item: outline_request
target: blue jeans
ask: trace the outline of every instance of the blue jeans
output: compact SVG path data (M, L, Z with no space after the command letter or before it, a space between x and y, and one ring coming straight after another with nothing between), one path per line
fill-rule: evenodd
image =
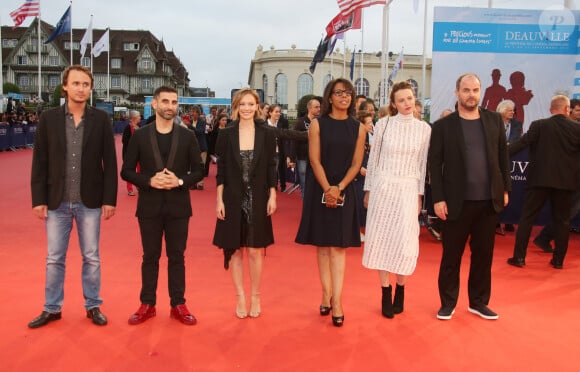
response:
M302 199L304 199L305 182L306 174L306 170L308 162L308 160L297 160L297 167L299 182L301 190Z
M99 252L99 243L101 212L100 208L93 209L85 207L81 202L63 202L56 210L49 210L46 224L48 251L46 262L46 278L44 311L55 313L61 311L64 298L65 263L73 221L76 221L78 235L82 258L82 279L83 293L85 300L85 306L87 310L102 305L102 300L100 296L101 272Z

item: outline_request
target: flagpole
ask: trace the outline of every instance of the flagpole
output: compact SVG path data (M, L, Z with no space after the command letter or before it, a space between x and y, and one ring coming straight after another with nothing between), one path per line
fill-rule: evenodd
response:
M93 15L91 15L91 19L89 24L90 26L90 33L91 31L90 40L90 63L91 73L94 77L93 68L93 52L92 54L93 48L93 29L92 27ZM91 89L90 100L92 106L93 104L93 89Z
M109 43L107 53L107 102L111 101L110 100L109 92L110 84L110 33L109 35L108 41Z
M334 50L333 50L330 56L331 57L330 72L331 77L333 77L333 58Z
M380 101L380 106L386 105L386 75L388 63L388 47L387 49L388 41L388 5L383 6L383 14L382 37L381 60L381 78Z
M426 51L427 29L427 16L428 0L424 0L424 22L423 43L423 47L422 70L422 95L421 100L424 106L426 99Z
M39 6L39 14L37 18L37 38L38 48L37 53L38 57L38 99L42 98L41 97L41 84L42 86L41 67L42 63L41 56L41 30L40 26L41 20L40 3Z
M72 17L72 0L70 2L70 11L69 15L70 25L70 64L71 66L74 64L73 61L73 51L74 47L73 42L73 36Z
M346 33L344 34L343 43L343 67L342 76L343 78L346 77Z
M360 78L360 93L358 94L364 94L364 9L362 9L361 12L361 57Z
M352 52L355 54L351 57L352 67L352 73L351 71L352 79L355 80L354 79L356 76L356 44L354 44L354 48ZM354 82L352 80L353 85L355 85L355 90L356 94L358 94L358 90Z

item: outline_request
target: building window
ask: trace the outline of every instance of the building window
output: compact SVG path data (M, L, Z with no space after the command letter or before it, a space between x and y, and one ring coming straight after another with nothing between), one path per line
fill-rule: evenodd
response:
M73 42L73 50L80 50L80 42ZM65 41L64 45L64 49L66 50L70 50L70 41Z
M25 55L21 55L23 56L17 56L17 64L20 65L27 65L28 63L27 56Z
M13 48L17 46L18 40L16 39L2 39L2 47L5 48Z
M297 94L298 93L297 97L297 101L299 101L303 96L308 95L313 93L313 79L311 75L303 73L298 78Z
M262 83L264 94L267 96L269 92L268 91L268 78L266 74L265 73L262 77Z
M58 66L59 64L59 56L49 56L49 65L52 66Z
M60 77L56 75L51 75L48 80L49 84L49 88L53 89L57 87L60 83Z
M121 58L112 58L111 61L111 68L114 69L121 69L122 63L122 62Z
M127 51L138 51L139 49L139 43L124 43L124 50Z
M114 88L121 88L121 77L115 75L111 77L111 87Z
M280 105L284 109L288 109L288 80L286 74L277 74L275 82L275 102L271 103L276 103Z
M20 75L18 78L18 85L22 87L28 87L30 84L30 80L28 75Z
M322 86L323 90L325 89L329 82L333 80L333 76L330 74L326 74L323 79Z
M355 86L356 94L362 94L368 97L369 97L370 85L367 79L366 78L360 79L360 78L355 81Z
M141 84L143 89L151 89L152 85L151 80L151 78L143 78L142 80L142 84Z
M149 58L145 58L141 60L141 65L143 69L143 70L147 71L151 71L153 68L153 64L151 59Z
M81 65L85 67L90 67L90 61L91 63L90 57L82 57L81 61Z

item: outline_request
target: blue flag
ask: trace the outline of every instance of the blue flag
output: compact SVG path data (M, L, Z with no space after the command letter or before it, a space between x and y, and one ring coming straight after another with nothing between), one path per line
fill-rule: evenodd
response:
M352 54L352 57L350 63L350 79L352 82L354 75L355 61L355 57L356 53L354 49L351 54Z
M56 37L60 35L71 31L71 5L69 7L59 21L56 26L52 33L49 37L43 44L47 44L53 41Z
M314 73L316 65L316 64L323 61L328 51L329 45L330 40L326 37L322 40L321 40L318 46L312 61L309 69L311 73Z

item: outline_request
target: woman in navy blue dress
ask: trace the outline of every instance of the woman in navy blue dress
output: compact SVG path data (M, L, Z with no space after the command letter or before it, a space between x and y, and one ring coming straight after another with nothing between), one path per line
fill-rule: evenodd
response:
M332 309L332 321L335 326L343 326L344 314L342 307L342 295L346 258L345 247L360 247L360 232L356 206L357 198L352 182L359 171L362 163L366 130L353 116L355 101L354 89L349 80L339 78L330 82L325 89L320 117L312 121L309 130L309 155L310 165L307 171L305 193L301 220L296 239L297 243L317 246L318 267L322 286L322 300L320 308L320 315L328 315Z

